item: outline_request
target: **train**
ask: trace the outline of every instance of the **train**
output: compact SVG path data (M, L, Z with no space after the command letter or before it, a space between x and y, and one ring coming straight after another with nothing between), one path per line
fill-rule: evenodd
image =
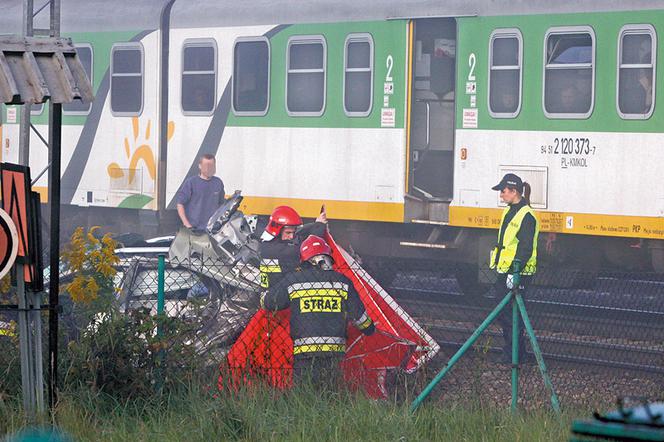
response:
M185 177L197 173L197 158L206 152L214 155L227 190L243 190L242 212L266 217L276 205L289 204L306 217L315 217L324 203L335 232L361 256L454 259L469 265L459 276L473 286L477 269L486 264L503 207L493 187L506 172L516 173L532 185L531 202L541 222L541 259L557 265L592 270L606 264L626 269L647 269L664 274L663 107L656 107L664 78L656 69L663 50L657 35L664 35L664 1L497 2L493 1L405 1L355 2L347 0L300 2L141 0L107 2L74 0L62 4L62 33L73 40L94 87L95 102L64 105L61 202L67 222L152 233L176 230L174 198ZM20 106L2 106L1 161L18 160ZM34 132L31 136L30 163L34 175L47 167L47 150ZM20 32L20 2L11 2L0 19L3 32ZM34 103L30 110L36 131L46 133L48 106ZM46 203L46 173L34 184Z

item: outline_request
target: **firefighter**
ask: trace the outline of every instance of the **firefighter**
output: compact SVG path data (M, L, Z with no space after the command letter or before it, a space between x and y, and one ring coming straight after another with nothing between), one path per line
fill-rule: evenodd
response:
M304 225L300 216L294 209L288 206L280 206L275 208L261 237L260 253L261 257L260 271L261 287L267 289L274 284L286 273L293 271L299 264L299 244L310 235L324 236L327 226L327 220L324 208L314 223Z
M332 269L333 261L329 245L320 237L311 235L300 246L300 259L302 263L300 270L285 276L261 297L261 307L270 311L282 310L290 307L290 333L293 340L293 379L295 385L307 380L322 388L333 389L338 385L340 370L339 365L345 353L346 347L346 329L348 319L365 335L373 334L375 327L351 281L346 277Z
M492 189L500 192L500 199L508 205L503 212L497 243L491 252L490 263L490 268L496 270L498 276L495 286L496 293L500 299L510 290L518 289L523 296L533 274L535 274L537 265L537 244L539 232L539 223L530 204L531 187L517 175L509 173ZM511 363L512 347L512 318L511 309L505 309L498 318L502 328L504 337L503 362ZM519 354L522 361L525 355L525 341L522 319L518 321L519 333Z

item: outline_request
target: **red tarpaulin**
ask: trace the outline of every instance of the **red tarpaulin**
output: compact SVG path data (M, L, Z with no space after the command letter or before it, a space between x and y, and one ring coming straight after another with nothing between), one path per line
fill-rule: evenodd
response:
M347 329L347 350L342 366L346 383L353 388L362 389L372 398L387 398L385 383L387 370L399 368L411 373L435 355L440 348L435 342L394 300L355 260L336 244L328 232L325 239L332 249L336 270L351 279L369 315L376 325L376 332L371 336L365 336L351 324ZM289 331L290 312L286 310L274 313L259 309L231 349L227 357L229 373L222 373L219 379L220 389L226 377L233 383L247 383L258 375L274 387L283 388L291 386L292 360L292 342Z

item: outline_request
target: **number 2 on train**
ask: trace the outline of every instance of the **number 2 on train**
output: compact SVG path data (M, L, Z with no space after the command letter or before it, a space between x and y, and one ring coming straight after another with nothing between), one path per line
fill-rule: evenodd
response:
M385 82L389 82L393 81L393 78L391 72L392 72L393 64L394 64L393 57L392 55L388 55L386 59L386 63L387 71L385 78Z
M468 81L475 81L476 79L474 72L476 63L476 57L475 53L470 53L469 57L468 58L468 64L470 68L470 71L467 77Z

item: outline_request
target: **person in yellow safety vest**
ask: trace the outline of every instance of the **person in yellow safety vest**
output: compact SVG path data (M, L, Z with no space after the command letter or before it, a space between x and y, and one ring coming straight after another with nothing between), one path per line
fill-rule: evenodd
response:
M537 264L537 244L539 233L539 222L530 204L531 189L529 183L524 183L520 177L508 172L492 190L500 191L500 199L508 205L503 212L496 246L492 249L490 257L490 268L496 270L498 277L494 286L497 297L501 300L508 290L519 289L522 296L536 270ZM511 364L512 348L512 309L505 309L497 318L503 329L504 343L502 360ZM524 361L525 351L525 340L523 323L520 318L518 325L519 329L519 359Z

